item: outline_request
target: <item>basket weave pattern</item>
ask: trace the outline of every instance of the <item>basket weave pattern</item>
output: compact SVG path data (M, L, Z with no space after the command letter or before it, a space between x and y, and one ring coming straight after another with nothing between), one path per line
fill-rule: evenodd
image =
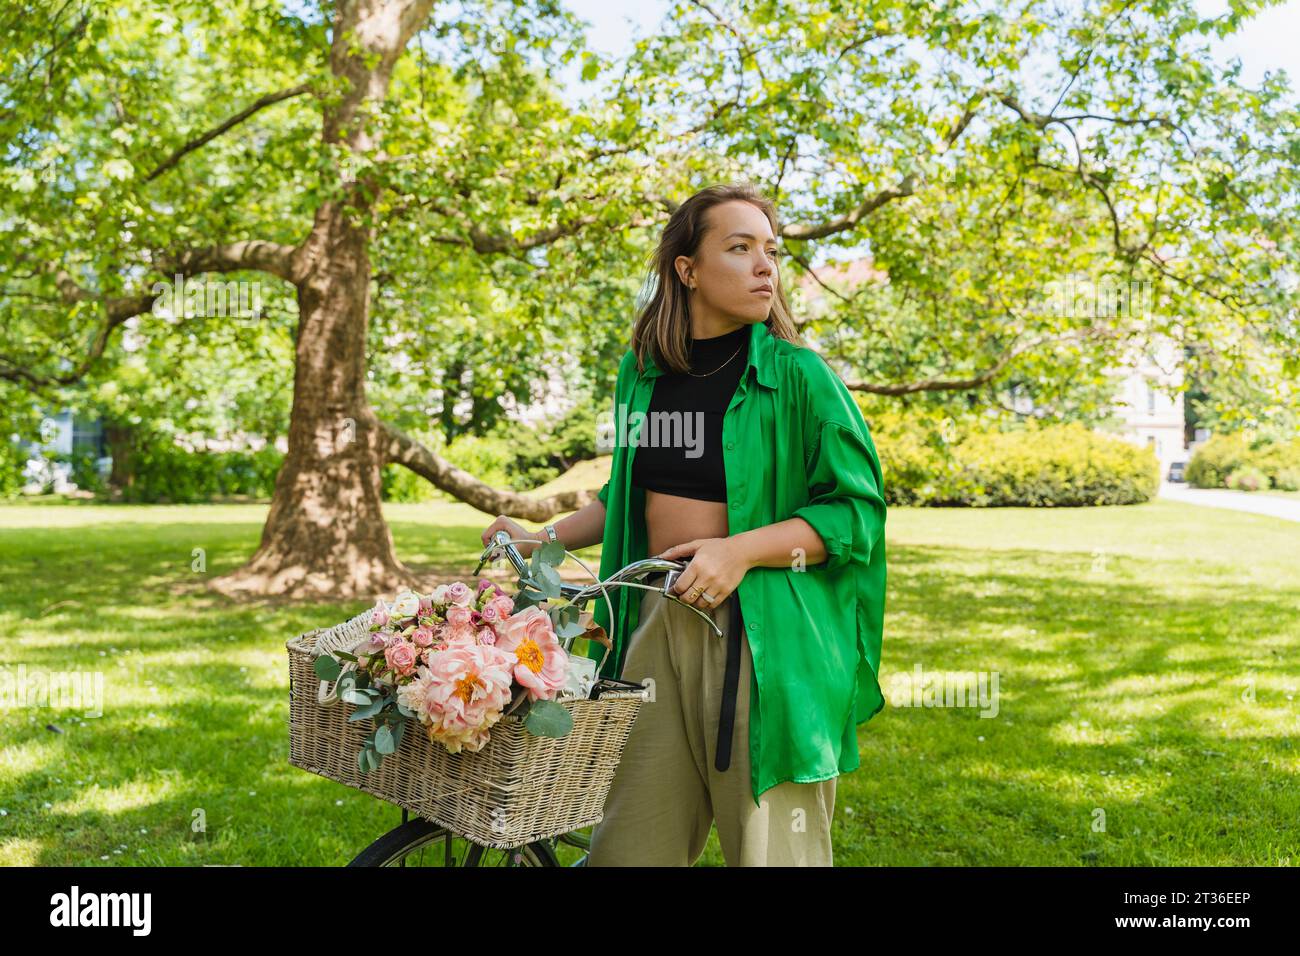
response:
M290 668L290 761L293 765L379 797L483 846L507 849L597 823L602 818L604 802L642 700L638 697L560 700L574 719L571 731L564 738L547 738L526 731L520 718L508 713L490 728L490 742L479 752L449 753L442 745L431 742L418 722L408 726L397 749L369 773L361 773L356 760L373 723L369 720L347 722L357 706L337 699L323 706L317 698L321 682L312 667L318 654L351 649L369 637L370 610L331 628L312 631L286 642Z

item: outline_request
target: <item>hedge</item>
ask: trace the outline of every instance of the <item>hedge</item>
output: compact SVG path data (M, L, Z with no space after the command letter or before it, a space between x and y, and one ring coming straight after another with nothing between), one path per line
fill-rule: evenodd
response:
M1244 490L1262 490L1270 488L1293 491L1300 490L1300 437L1285 443L1263 439L1253 439L1242 432L1213 436L1194 453L1187 466L1186 479L1191 486L1205 488L1236 488Z
M1044 425L1030 420L1023 430L973 433L946 447L937 447L915 428L892 428L874 438L884 474L885 496L888 505L977 506L1072 506L1129 504L1149 501L1159 487L1159 464L1153 450L1075 423Z

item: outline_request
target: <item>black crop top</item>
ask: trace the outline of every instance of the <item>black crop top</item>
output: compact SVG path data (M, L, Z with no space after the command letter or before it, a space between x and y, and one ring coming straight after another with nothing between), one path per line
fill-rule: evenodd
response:
M632 483L652 491L696 499L727 502L725 466L722 455L722 426L724 416L747 365L751 327L747 324L731 333L689 341L690 370L701 377L666 372L657 377L638 446L634 449Z

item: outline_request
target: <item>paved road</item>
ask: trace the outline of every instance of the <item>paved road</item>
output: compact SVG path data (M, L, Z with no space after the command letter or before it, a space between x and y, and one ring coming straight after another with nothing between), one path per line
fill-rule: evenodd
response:
M1173 483L1162 480L1158 496L1164 499L1193 504L1224 508L1255 513L1292 521L1300 522L1300 500L1250 492L1245 492L1227 489L1208 489L1190 488L1182 483Z

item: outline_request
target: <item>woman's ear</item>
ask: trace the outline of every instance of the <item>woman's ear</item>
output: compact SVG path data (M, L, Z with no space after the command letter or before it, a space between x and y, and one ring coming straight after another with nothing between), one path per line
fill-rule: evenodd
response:
M690 258L685 256L680 256L674 261L674 265L680 280L684 285L691 289L695 289L695 281L693 277L693 264Z

